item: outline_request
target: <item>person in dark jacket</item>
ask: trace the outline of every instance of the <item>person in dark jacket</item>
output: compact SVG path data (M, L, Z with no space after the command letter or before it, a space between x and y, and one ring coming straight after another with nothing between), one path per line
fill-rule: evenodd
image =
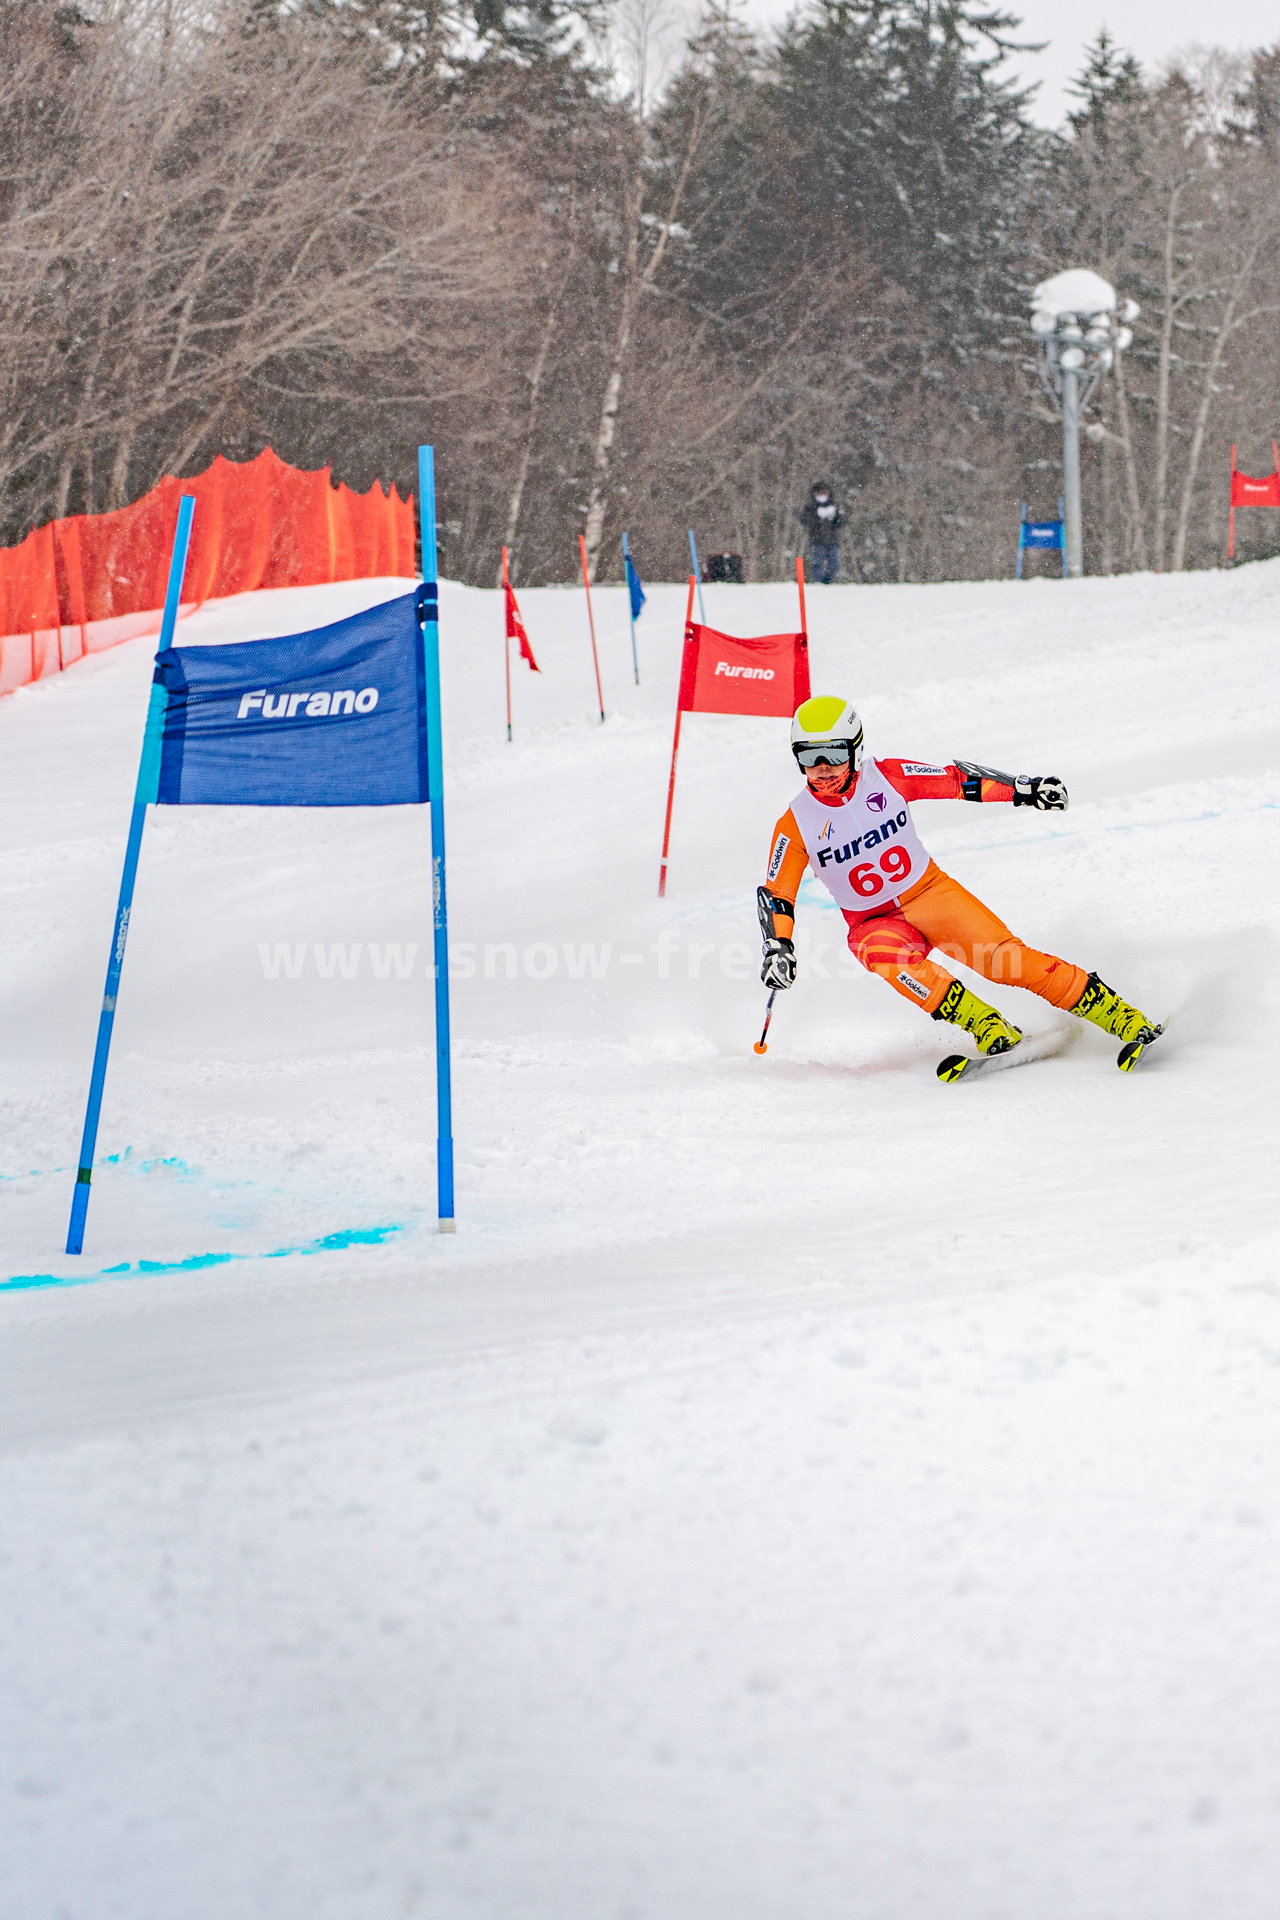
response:
M839 568L839 532L844 522L844 514L835 502L829 486L818 482L811 489L809 500L799 516L810 542L810 577L815 582L828 585L835 582Z

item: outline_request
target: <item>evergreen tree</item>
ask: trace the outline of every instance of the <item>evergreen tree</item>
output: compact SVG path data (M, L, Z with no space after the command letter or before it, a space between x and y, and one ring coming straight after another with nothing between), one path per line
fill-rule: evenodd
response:
M1111 279L1133 267L1134 232L1143 221L1144 170L1151 137L1153 101L1134 56L1118 47L1105 27L1085 50L1084 67L1067 88L1081 103L1067 118L1066 131L1043 143L1032 202L1030 278L1039 279L1042 267L1070 262L1090 265Z
M1082 103L1066 117L1076 136L1088 130L1103 139L1116 109L1132 105L1146 97L1141 68L1133 54L1120 50L1104 24L1095 41L1085 49L1086 63L1080 75L1068 83L1067 90Z
M439 77L466 72L479 65L505 63L528 69L560 65L579 66L587 34L599 25L609 0L245 0L244 27L250 35L291 23L319 24L354 46L371 50L375 59L392 72L420 72Z
M1259 148L1271 154L1280 154L1280 42L1271 47L1256 50L1252 56L1249 82L1237 97L1231 130L1237 142Z
M1035 139L1027 117L1028 93L1000 74L1018 21L978 0L818 0L785 31L779 50L776 86L781 115L800 160L800 183L816 218L833 240L841 230L854 235L880 269L908 294L952 348L963 353L992 338L1014 295L1012 249Z
M793 219L782 186L791 171L778 144L780 130L764 89L765 65L758 43L725 6L712 5L691 36L685 60L671 83L652 127L654 162L669 175L687 150L695 120L702 125L695 164L685 193L682 226L688 231L673 263L673 279L683 299L725 346L749 349L776 324L776 292L805 252L804 235Z

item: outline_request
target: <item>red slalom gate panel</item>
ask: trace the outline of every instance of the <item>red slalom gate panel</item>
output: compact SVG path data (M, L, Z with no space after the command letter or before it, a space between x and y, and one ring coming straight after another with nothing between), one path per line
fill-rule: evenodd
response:
M1241 472L1236 465L1237 447L1233 445L1231 451L1231 474L1228 525L1228 558L1234 558L1234 524L1236 509L1249 507L1280 508L1280 449L1274 441L1272 445L1275 469L1271 475L1254 476Z
M744 638L727 635L690 621L687 626L678 703L681 711L740 714L789 718L809 695L807 639L803 632Z
M696 581L690 576L681 671L678 693L659 876L659 897L665 896L682 721L686 712L737 714L788 719L811 695L802 560L796 562L801 631L755 637L729 636L692 620Z
M261 588L321 584L343 579L385 576L413 577L416 562L412 502L376 484L365 495L331 483L329 469L308 472L292 468L268 448L249 463L234 463L219 455L204 473L188 481L165 476L143 499L112 513L68 517L34 530L18 547L0 550L0 694L59 670L84 655L157 629L179 496L191 492L197 501L185 587L191 604Z
M1231 505L1236 506L1264 506L1280 508L1280 473L1259 477L1249 476L1237 470L1232 476L1232 490Z

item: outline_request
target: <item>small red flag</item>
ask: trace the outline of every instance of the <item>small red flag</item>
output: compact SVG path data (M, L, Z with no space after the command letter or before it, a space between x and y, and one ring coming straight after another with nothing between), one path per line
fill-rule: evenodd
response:
M506 638L518 640L521 657L534 672L540 671L531 647L517 602L514 590L508 581L504 580L506 623Z

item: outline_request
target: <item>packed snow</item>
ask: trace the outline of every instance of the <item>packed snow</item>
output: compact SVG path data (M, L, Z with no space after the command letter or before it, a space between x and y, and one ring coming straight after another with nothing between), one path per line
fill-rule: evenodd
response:
M802 895L803 979L778 1002L765 1058L754 890L794 779L783 722L696 716L685 722L668 899L656 887L685 590L651 588L634 687L623 592L596 593L608 721L599 725L581 593L520 595L541 676L515 666L516 741L505 743L500 596L442 589L460 1231L436 1233L428 834L423 810L156 809L147 828L83 1257L61 1251L154 643L137 640L0 702L2 1216L0 1910L10 1920L1236 1920L1271 1920L1280 1872L1280 1280L1274 1204L1280 562L1193 577L826 589L809 596L814 686L860 703L871 750L1063 775L1070 813L921 804L916 816L935 857L1033 943L1080 961L1172 1027L1134 1075L1115 1071L1115 1044L1010 986L990 993L1050 1054L969 1086L933 1077L954 1038L849 960L825 896ZM308 628L404 589L382 581L245 596L192 614L180 638L209 644ZM707 620L743 634L794 626L794 589L708 587Z

